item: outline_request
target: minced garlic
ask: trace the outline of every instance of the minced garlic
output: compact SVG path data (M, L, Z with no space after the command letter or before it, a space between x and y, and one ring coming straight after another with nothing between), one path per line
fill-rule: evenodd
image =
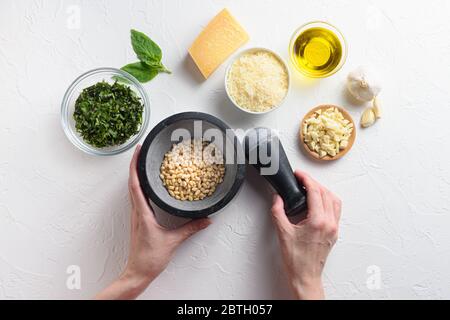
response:
M345 150L348 146L349 140L354 129L353 124L349 120L345 119L341 112L336 108L332 107L324 110L320 109L312 116L304 122L302 127L303 133L304 141L310 150L318 154L321 159L327 156L335 157L341 150Z
M253 112L265 112L279 105L286 96L289 84L289 75L283 62L276 56L268 51L260 50L258 51L245 53L235 61L231 67L227 77L227 89L233 101L240 107Z

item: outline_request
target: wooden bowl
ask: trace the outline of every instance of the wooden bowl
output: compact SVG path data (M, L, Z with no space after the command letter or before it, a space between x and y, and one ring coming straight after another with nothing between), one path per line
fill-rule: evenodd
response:
M340 159L350 151L355 141L356 137L356 127L354 122L352 118L348 112L342 108L334 105L328 104L330 105L321 105L314 108L307 113L302 120L300 127L300 141L307 154L316 160L323 161L332 161ZM350 121L353 125L353 130L349 140L347 148L339 152L336 156L332 157L328 155L322 158L320 158L319 154L310 150L306 143L304 141L303 127L306 120L310 118L314 115L316 111L328 109L329 108L337 108L342 114L346 120Z

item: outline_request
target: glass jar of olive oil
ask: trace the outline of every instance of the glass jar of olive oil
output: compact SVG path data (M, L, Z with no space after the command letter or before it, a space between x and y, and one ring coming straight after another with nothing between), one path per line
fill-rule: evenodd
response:
M289 50L291 60L296 69L306 76L314 78L322 78L330 76L339 71L345 62L347 54L347 46L345 40L340 31L333 26L324 22L311 22L300 27L294 34L291 40Z

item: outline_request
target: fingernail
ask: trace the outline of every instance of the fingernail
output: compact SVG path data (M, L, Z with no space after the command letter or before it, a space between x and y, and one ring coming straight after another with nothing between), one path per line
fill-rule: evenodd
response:
M273 194L273 202L275 202L277 200L278 196L277 194Z

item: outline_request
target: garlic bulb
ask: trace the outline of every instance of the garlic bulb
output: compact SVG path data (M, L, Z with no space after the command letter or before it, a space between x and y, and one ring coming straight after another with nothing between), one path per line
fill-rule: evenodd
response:
M376 77L372 72L367 69L363 67L359 67L348 75L347 82L347 86L349 91L353 97L360 101L366 102L371 101L380 93L381 87Z

